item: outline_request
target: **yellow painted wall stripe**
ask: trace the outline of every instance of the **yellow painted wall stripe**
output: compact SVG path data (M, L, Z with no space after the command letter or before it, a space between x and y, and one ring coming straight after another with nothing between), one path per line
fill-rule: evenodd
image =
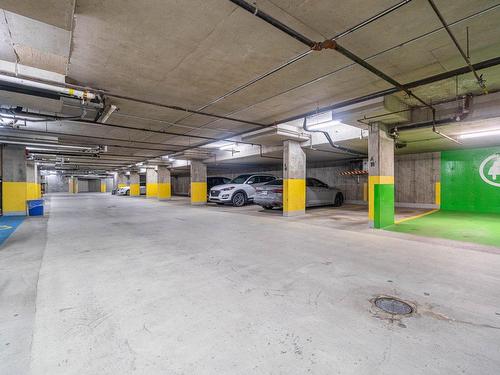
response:
M130 196L139 196L140 194L140 186L141 185L133 183L135 184L130 184L130 192L129 190Z
M26 185L26 199L29 200L38 199L39 197L39 184L31 182L27 182Z
M303 211L305 210L306 194L306 188L305 179L283 179L283 212Z
M368 200L368 185L365 181L365 183L363 183L363 201L367 202Z
M375 215L374 210L374 186L377 184L394 184L394 176L369 176L368 183L368 204L369 208L368 213L369 220L374 220Z
M122 188L127 186L127 184L122 183L118 183L118 188Z
M26 214L27 187L27 182L6 182L4 181L2 185L2 195L3 213L6 214L16 213L19 214Z
M205 203L207 200L207 183L205 182L191 182L191 203Z
M436 182L435 185L435 204L439 206L441 205L441 184L440 182Z
M158 183L158 199L166 199L171 198L171 184L169 183Z

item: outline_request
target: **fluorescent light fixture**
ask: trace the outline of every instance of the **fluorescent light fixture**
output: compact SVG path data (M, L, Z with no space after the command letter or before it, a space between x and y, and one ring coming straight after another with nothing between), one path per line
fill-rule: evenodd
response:
M329 121L313 124L315 125L308 125L307 128L311 130L314 130L326 128L337 125L339 125L342 123L338 120L331 120L333 121Z
M232 149L237 145L233 143L229 144L228 144L218 148L220 149L218 150L230 150Z
M458 138L463 139L467 139L483 137L496 136L500 136L500 129L494 129L496 130L483 131L471 133L462 134L458 136Z
M141 162L139 162L135 164L137 165L135 166L141 166L145 163Z

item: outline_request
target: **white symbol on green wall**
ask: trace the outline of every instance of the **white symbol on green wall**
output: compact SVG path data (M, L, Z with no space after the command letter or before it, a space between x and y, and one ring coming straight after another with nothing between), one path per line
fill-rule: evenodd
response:
M479 168L479 173L483 181L491 185L495 186L500 187L500 154L494 154L484 159Z

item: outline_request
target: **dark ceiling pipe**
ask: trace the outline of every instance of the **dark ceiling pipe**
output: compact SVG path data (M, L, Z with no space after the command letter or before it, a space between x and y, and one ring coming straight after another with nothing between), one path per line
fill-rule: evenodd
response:
M257 122L244 120L227 116L218 115L198 110L193 110L186 107L165 104L117 94L109 92L102 92L98 90L88 90L97 93L102 93L108 97L112 97L158 107L200 115L210 117L251 125L260 126L264 126L266 125ZM26 86L16 85L8 85L4 82L2 83L0 76L0 90L16 92L33 95L47 97L58 100L62 95L51 96L39 89L27 88ZM32 77L16 76L27 81L47 83L55 84L51 81L33 79ZM0 73L9 76L14 76L6 72L2 72ZM58 84L57 86L63 87L67 87L67 85Z
M222 138L209 137L197 135L191 135L166 131L162 130L157 130L141 128L137 128L130 126L123 125L113 124L107 122L105 123L97 121L81 119L68 119L64 117L56 116L50 116L51 119L46 122L57 121L63 121L101 126L118 128L142 132L176 136L181 137L196 138L205 140L214 141L223 141L236 142L228 138ZM16 111L16 114L23 116L35 116L40 114L23 111ZM244 142L239 140L238 143L256 145L255 143Z
M295 39L311 48L316 44L314 41L299 33L294 30L271 16L252 5L243 0L229 0L233 3L257 17L261 19L275 27Z
M325 49L332 49L340 53L345 57L366 69L390 84L405 92L410 96L414 98L423 105L432 110L434 115L435 110L432 105L427 103L422 99L413 93L403 85L350 51L342 46L334 40L328 39L322 42L316 42L311 40L305 36L285 25L273 17L261 11L243 0L229 0L239 6L292 37L301 42L313 50L318 51Z
M172 146L183 147L180 145L170 144L155 142L137 141L128 139L118 138L114 138L76 134L60 132L41 131L29 129L18 128L8 129L10 130L24 132L31 134L38 135L60 136L65 137L85 138L92 139L98 141L116 141L129 143L150 145L167 146L167 147ZM98 144L113 146L113 144L102 142ZM0 132L7 129L3 128L5 129L0 129Z
M328 106L280 120L271 125L285 123L311 116L316 114L341 108L379 98L399 92L399 88L394 87L388 89L376 92L341 102ZM470 72L469 67L465 66L460 68L446 72L424 78L419 80L404 84L405 87L412 88L423 86L428 84L455 77L456 76L465 74ZM483 61L473 65L476 70L480 70L500 65L500 56L487 60Z
M472 65L469 58L465 53L455 36L452 32L443 16L433 0L428 0L428 2L441 22L451 39L469 68L474 75L477 81L478 85L482 88L484 93L487 94L488 92L483 78L477 73L475 69Z
M313 51L310 49L295 56L283 63L239 86L229 91L196 109L198 110L203 110L245 89L283 69L309 55ZM412 1L413 0L404 0L388 8L383 10L378 13L343 31L329 39L336 40L346 36L364 27L393 12ZM190 114L174 122L177 123L186 119L192 115Z

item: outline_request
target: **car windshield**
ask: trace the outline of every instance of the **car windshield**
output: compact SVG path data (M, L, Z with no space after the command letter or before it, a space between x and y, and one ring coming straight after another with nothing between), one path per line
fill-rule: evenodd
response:
M244 174L246 175L240 175L233 179L230 183L235 184L242 184L252 175L248 174Z
M283 180L281 179L278 179L268 182L265 184L263 185L267 185L282 186L283 184Z

